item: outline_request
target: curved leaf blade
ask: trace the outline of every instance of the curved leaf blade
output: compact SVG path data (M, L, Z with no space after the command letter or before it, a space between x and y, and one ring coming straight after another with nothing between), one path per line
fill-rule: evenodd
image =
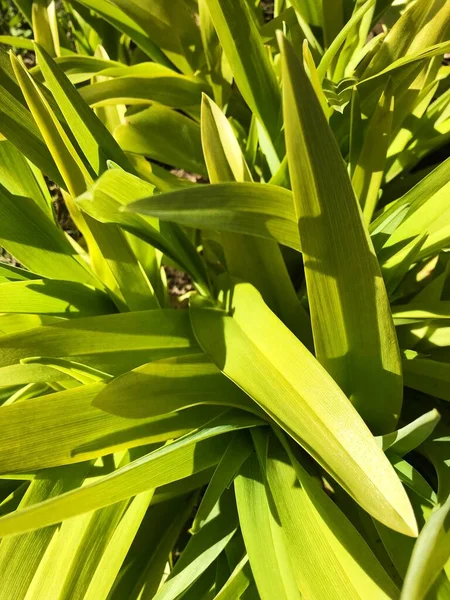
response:
M248 284L236 284L232 292L232 316L199 300L192 304L190 311L192 325L196 336L203 349L224 373L245 391L284 429L316 459L369 513L389 527L413 536L417 533L414 515L407 496L392 467L361 418L332 378L296 337L285 327L263 302L258 292Z
M240 233L275 240L300 252L300 243L295 218L292 193L287 189L272 185L247 182L243 183L230 182L192 187L143 199L129 204L125 210L157 217L162 220L169 220L182 224L201 228Z

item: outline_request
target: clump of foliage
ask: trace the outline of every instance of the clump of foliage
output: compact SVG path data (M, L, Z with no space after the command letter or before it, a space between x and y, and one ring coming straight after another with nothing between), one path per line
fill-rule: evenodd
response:
M16 5L33 29L33 40L0 36L0 42L36 53L37 65L28 69L16 54L0 51L0 244L21 266L0 265L0 597L10 600L155 600L442 599L450 597L449 569L450 455L450 260L450 159L444 160L450 137L450 68L441 61L448 50L449 1L277 0L269 22L255 0L70 0L59 10L50 0L17 0ZM174 309L168 299L166 264L188 273L195 288L187 293L188 309ZM82 237L72 238L58 225L47 182L59 185L68 211Z

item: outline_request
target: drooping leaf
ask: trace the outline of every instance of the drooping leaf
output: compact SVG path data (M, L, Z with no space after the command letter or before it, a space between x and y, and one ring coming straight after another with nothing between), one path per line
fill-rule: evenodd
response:
M267 184L245 183L222 183L205 186L196 186L140 200L127 206L126 210L174 221L181 224L202 228L222 230L273 239L296 250L300 250L300 243L294 215L292 193L284 188Z
M422 443L430 436L440 419L439 412L435 409L424 414L399 430L382 436L381 441L383 450L388 450L399 456L403 456L413 450Z
M202 92L208 92L208 85L199 78L191 76L184 76L162 65L155 63L143 63L127 67L122 66L103 69L97 74L102 77L113 78L84 86L80 91L82 98L91 106L102 106L121 103L130 104L141 104L145 102L156 102L170 108L185 108L189 109L199 105Z

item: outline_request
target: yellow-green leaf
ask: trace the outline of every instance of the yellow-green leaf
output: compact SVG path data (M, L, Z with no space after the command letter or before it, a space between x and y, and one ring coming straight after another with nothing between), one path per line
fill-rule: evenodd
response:
M317 357L355 405L371 428L382 433L393 429L399 417L402 400L402 384L400 355L386 291L372 243L364 226L360 210L338 147L312 86L290 44L280 35L283 61L283 90L287 148L295 208L300 235L316 353Z
M191 320L196 337L204 350L224 373L252 397L264 410L317 460L368 512L387 525L408 535L416 535L415 519L407 497L392 467L361 418L339 387L315 358L266 306L257 291L248 284L242 283L230 290L232 299L231 314L212 307L199 299L191 306Z

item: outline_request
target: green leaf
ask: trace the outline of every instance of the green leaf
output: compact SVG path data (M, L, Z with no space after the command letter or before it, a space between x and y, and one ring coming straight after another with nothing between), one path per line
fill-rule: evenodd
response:
M383 178L387 152L389 147L394 107L394 98L390 81L383 93L367 128L365 140L358 159L355 163L355 167L352 179L353 188L362 208L365 222L367 226L372 219L379 197L379 193Z
M137 368L115 379L95 398L95 405L106 412L129 418L148 418L200 404L208 404L228 406L259 413L256 406L244 393L225 377L210 360L201 353L155 361Z
M287 542L287 551L293 564L298 586L303 597L320 598L327 595L330 599L353 598L358 600L366 598L396 598L398 593L396 587L376 558L362 537L323 489L320 480L311 476L302 464L290 454L289 459L271 436L267 464L267 479Z
M105 2L105 0L74 0L76 3L91 9L101 16L115 28L131 38L139 48L156 62L163 64L169 67L173 66L170 61L160 49L148 36L143 29L127 12L122 10L112 2Z
M154 418L134 418L118 416L101 410L95 406L95 398L104 387L102 383L95 383L48 395L31 402L19 402L0 407L0 420L3 432L1 442L0 473L26 472L83 461L118 451L152 443L164 441L183 435L202 425L222 411L224 408L210 407L199 407ZM64 376L59 372L59 381L64 380Z
M436 494L430 485L417 469L414 468L410 463L398 456L393 451L388 453L390 461L403 484L406 486L421 498L426 500L429 503L436 504ZM412 502L414 508L416 509L414 502Z
M273 67L265 50L256 25L245 0L207 0L207 5L222 47L229 63L239 90L251 110L256 116L267 132L272 143L275 147L279 146L279 139L281 127L281 101L279 89ZM281 155L277 157L281 160Z
M335 2L328 0L324 0L322 3L322 20L325 46L329 47L333 40L345 24L344 4L345 4L344 0L339 0Z
M112 376L106 373L74 361L67 360L59 358L35 357L21 359L22 365L37 364L50 367L55 370L63 374L67 375L74 380L83 384L88 384L96 382L102 382L110 380Z
M411 507L396 475L361 418L337 385L320 364L295 336L289 331L265 305L257 291L248 284L236 284L232 292L232 316L197 299L190 310L193 329L201 346L223 372L251 397L282 427L299 443L371 514L389 526L410 535L415 533L415 524ZM308 377L301 377L298 373L308 373ZM353 436L347 436L350 428Z
M3 116L0 122L0 132L24 154L32 163L36 165L55 182L61 185L63 180L55 163L30 112L27 108L20 88L17 84L14 73L7 55L4 51L0 49L0 70L2 77L2 88L0 96L0 108Z
M269 600L275 598L282 600L290 599L297 600L301 597L297 585L292 564L287 548L285 534L279 522L278 515L273 514L273 500L268 497L255 452L244 463L235 481L235 490L240 524L252 572L262 600Z
M180 594L200 577L224 549L233 536L237 528L237 521L234 508L229 498L225 497L218 505L217 509L200 531L191 538L165 583L161 587L153 600L175 600Z
M412 388L435 397L450 401L450 363L430 359L413 355L414 356L403 361L403 366L405 385Z
M203 295L208 295L207 275L202 261L191 242L174 226L167 225L162 231L157 219L142 218L137 215L121 211L121 206L126 205L139 198L153 194L154 187L141 179L118 169L111 169L103 174L88 191L77 199L77 205L88 215L102 223L114 223L163 252L194 277L195 283ZM146 255L150 255L151 249L146 245Z
M450 189L450 159L447 159L440 165L397 201L391 204L385 212L374 222L373 227L379 229L397 214L402 216L395 223L395 229L386 231L391 235L385 237L383 249L379 254L380 263L389 261L391 267L399 264L406 255L412 245L422 239L423 243L418 251L417 260L424 258L445 245L450 238L450 229L449 220L450 208L447 201L448 190Z
M0 244L27 268L49 278L65 280L70 279L81 284L101 285L82 258L78 256L69 241L48 214L44 213L32 199L25 197L13 195L0 185Z
M251 238L235 233L222 233L221 239L228 273L232 276L252 283L260 292L268 305L274 310L291 329L312 346L309 319L298 299L280 249L276 242L261 239L255 236ZM202 104L202 117L201 122L203 150L210 180L213 184L227 181L250 182L252 177L231 126L225 116L214 102L204 96Z
M393 429L398 419L402 402L402 384L400 355L386 291L372 244L362 221L361 213L337 145L306 73L290 45L280 36L283 61L283 89L287 150L303 256L315 347L317 357L349 397L371 427L377 431L385 432Z
M339 111L343 109L339 105L339 97L334 96L332 101L324 84L324 88L323 90L320 80L318 76L317 69L306 38L303 43L302 50L304 65L317 96L319 100L325 115L329 119L334 109ZM338 99L338 105L336 106L333 101Z
M42 279L41 280L19 281L1 284L0 297L0 313L21 313L46 314L68 318L73 317L85 317L95 315L101 315L106 313L115 312L115 307L104 292L86 285L73 281L61 281Z
M0 143L0 183L13 195L32 198L42 210L53 217L51 209L52 200L43 176L37 169L32 167L23 154L11 143L6 140Z
M218 464L205 492L196 513L191 529L192 534L196 534L207 521L209 516L225 490L229 487L244 461L247 459L253 448L247 435L237 434L231 441Z
M215 101L221 107L225 106L231 92L232 75L228 63L224 57L223 50L213 24L207 4L207 0L199 0L198 7L200 31L208 72L207 76L208 80L211 84Z
M401 596L401 600L420 600L425 597L428 591L446 564L450 556L450 535L448 529L448 524L450 508L450 495L443 504L432 512L420 534L415 545L407 571Z
M224 183L192 187L147 198L127 205L126 210L156 217L162 220L168 220L202 229L216 229L220 231L227 231L276 240L280 243L300 251L300 244L298 230L296 226L292 194L289 190L275 185L250 183Z
M247 555L245 556L235 568L226 583L221 589L219 593L214 598L214 600L234 600L239 597L243 598L242 594L245 592L252 581L251 571Z
M112 104L141 104L145 101L155 102L171 108L185 108L189 109L200 104L201 94L208 91L209 87L205 82L198 77L181 75L168 68L156 63L139 63L141 64L126 67L124 66L107 68L100 71L98 75L104 77L112 77L113 79L84 86L80 89L80 93L85 102L92 106L106 106Z
M17 365L12 365L0 368L0 386L18 385L22 385L30 383L39 383L56 381L69 380L72 378L68 375L63 374L48 366L40 364L19 364Z
M66 75L70 81L74 84L80 83L88 80L97 75L101 75L105 69L124 68L123 64L119 62L96 56L79 55L75 54L70 54L65 56L53 57L54 61L58 66ZM45 80L39 64L29 70L36 80ZM34 50L33 42L31 40L32 47L29 49Z
M357 9L349 20L340 30L332 42L322 58L317 70L320 81L323 80L332 62L335 58L339 50L349 35L352 30L366 14L375 3L377 0L367 0L364 4Z
M185 312L168 309L124 313L70 320L6 336L0 337L0 359L3 366L16 363L23 358L34 356L59 357L94 356L98 354L116 355L120 350L119 359L126 362L127 353L133 354L137 352L137 358L147 355L147 360L142 360L142 364L154 358L158 358L196 351L198 347L189 324L189 315Z
M384 435L380 440L384 451L389 450L399 456L403 456L413 450L428 439L438 423L441 417L437 410L433 409L397 431Z
M390 558L401 578L404 579L416 540L407 537L385 527L378 522L374 521L375 526ZM427 519L436 501L436 496L430 486L425 491L425 498L422 492L422 485L420 473L409 465L412 473L412 482L410 486L411 491L409 495L419 522L423 526ZM408 463L399 459L400 463ZM425 481L425 489L427 484Z
M228 415L207 427L141 457L105 476L76 490L39 503L23 510L12 513L0 518L0 533L2 537L48 526L87 512L110 505L148 490L183 478L216 464L229 442L228 437L224 434L243 427L252 426L256 421L242 419L237 414L234 424L232 415Z
M46 559L34 578L27 594L38 600L43 600L49 597L83 597L90 580L94 573L102 554L109 542L127 505L126 500L114 505L66 521L58 528L58 532L46 554ZM84 560L88 554L89 561Z
M133 499L110 539L109 543L102 554L94 574L88 582L88 586L84 596L84 600L96 600L107 598L109 593L115 582L121 568L122 564L144 518L153 495L153 490L140 494Z
M25 281L36 280L41 279L40 275L19 267L14 267L13 265L6 263L2 263L0 266L0 277L1 277L8 281Z
M418 53L443 40L446 34L450 12L450 7L445 0L441 0L431 3L427 0L418 0L410 10L405 11L389 32L364 73L365 79L379 73L398 59L406 58L410 55Z
M52 0L33 0L32 5L32 27L36 42L46 49L49 54L53 56L59 53L59 43L57 23L55 19L56 15L55 2Z
M118 6L140 26L178 69L187 74L191 74L198 69L199 63L198 53L201 48L200 34L190 9L183 0L172 0L169 4L164 0L153 0L150 4L145 0L112 0L112 4Z
M64 320L62 318L44 315L5 314L0 316L0 331L1 335L11 334L36 328L47 325L52 325L56 323L60 323Z
M25 598L29 587L44 558L47 549L57 531L56 525L21 535L3 539L0 548L0 566L2 574L2 588L0 595L1 599L14 598L18 600ZM85 477L89 464L85 463L64 469L56 469L47 471L44 475L38 475L30 484L19 506L20 510L78 487Z
M166 566L174 546L184 529L186 522L192 514L196 500L196 494L188 498L182 497L167 501L163 503L150 506L136 540L128 555L120 576L116 581L110 596L112 600L122 600L132 590L137 593L144 593L151 599L157 591L163 578ZM97 600L96 596L90 599L88 600ZM150 555L147 554L150 548Z
M142 266L139 262L123 231L115 225L100 223L86 216L86 222L98 248L99 254L99 261L105 263L122 295L127 307L132 311L146 310L160 306L154 290ZM117 305L121 307L121 301Z
M12 35L0 35L0 44L3 44L26 50L33 50L33 44L34 44L33 40Z
M76 88L72 85L58 65L47 53L43 48L36 44L35 48L42 74L45 78L45 82L52 93L66 121L94 172L99 176L106 167L106 159L113 160L124 168L131 169L131 165L117 143L106 128L80 96Z
M207 175L201 147L200 130L198 124L184 115L162 106L155 105L134 115L129 116L126 123L117 127L114 133L116 139L124 151L144 155L152 159L177 168L183 168L191 172Z
M10 56L13 69L31 112L63 178L66 187L71 194L75 196L83 192L88 184L92 182L92 176L77 153L72 143L53 110L43 93L25 67L12 53Z
M360 62L361 56L358 58L358 54L365 52L367 44L371 41L369 35L374 25L374 16L376 13L376 2L368 7L365 13L361 19L354 23L353 27L349 30L348 34L340 50L333 72L333 78L337 81L348 74L351 75L353 70L351 62L355 61L356 66ZM357 0L356 2L352 2L353 14L350 17L350 9L347 1L347 13L351 19L363 4L365 0ZM335 33L339 34L339 30Z
M450 319L450 301L432 302L433 301L423 302L417 302L415 298L414 301L408 304L400 305L395 305L392 307L392 311L394 322L398 325L413 323L418 323L436 320Z

